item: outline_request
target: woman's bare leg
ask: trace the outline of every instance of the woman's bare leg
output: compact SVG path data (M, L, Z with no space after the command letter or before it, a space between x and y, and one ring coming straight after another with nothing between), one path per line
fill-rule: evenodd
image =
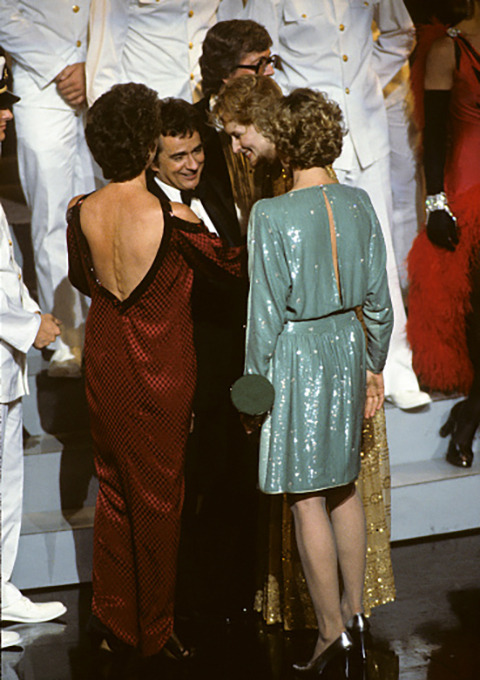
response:
M363 611L363 594L365 575L366 551L366 531L364 510L362 502L354 484L330 490L327 496L327 501L336 542L337 554L343 580L344 590L342 598L342 615L345 623L355 614Z
M318 624L319 634L313 657L317 656L337 638L338 638L344 629L340 604L338 573L338 563L335 539L326 507L326 500L322 495L314 494L290 498L291 506L294 518L296 539L304 573L314 608Z

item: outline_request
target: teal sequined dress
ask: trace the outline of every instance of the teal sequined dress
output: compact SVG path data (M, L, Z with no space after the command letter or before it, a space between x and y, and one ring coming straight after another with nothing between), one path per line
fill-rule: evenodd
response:
M344 485L357 478L360 466L360 447L365 391L366 368L378 373L384 368L393 319L385 267L385 248L380 227L368 195L362 190L339 184L328 184L292 191L280 197L258 201L251 212L248 234L250 289L248 309L245 373L259 373L269 378L275 387L275 403L262 428L259 467L259 487L267 494L309 492ZM326 200L331 205L335 229L339 276L338 287L335 273ZM362 306L368 338L368 354L365 348L365 334L353 309Z

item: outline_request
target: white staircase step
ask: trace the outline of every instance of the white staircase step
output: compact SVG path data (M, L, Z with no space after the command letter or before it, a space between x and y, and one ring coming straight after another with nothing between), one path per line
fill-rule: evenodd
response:
M89 433L81 432L56 437L45 435L28 438L25 444L24 455L24 468L25 472L23 513L55 511L65 508L79 508L95 505L98 483L94 473L92 445Z
M392 541L411 539L431 535L465 530L480 527L480 438L475 438L472 448L475 454L473 467L468 469L455 467L445 461L449 438L440 438L439 429L447 419L452 407L460 398L437 398L428 406L416 411L405 412L390 406L386 406L387 435L390 454L392 494Z
M392 491L391 495L392 513L392 541L403 540L472 529L480 527L480 462L478 455L471 468L467 469L455 467L443 460L436 459L392 466Z
M21 589L57 586L90 581L91 577L94 507L86 507L79 510L29 513L24 515L18 555L11 580Z

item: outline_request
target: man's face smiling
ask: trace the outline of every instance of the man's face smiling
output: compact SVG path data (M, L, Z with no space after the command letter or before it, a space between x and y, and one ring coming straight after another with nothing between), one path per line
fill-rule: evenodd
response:
M196 188L200 180L201 174L205 161L203 145L199 134L196 130L189 136L182 137L162 136L160 141L161 149L152 166L160 180L166 184L181 190L192 190Z
M244 154L254 168L262 158L271 163L275 159L276 153L274 144L265 137L257 130L253 124L245 126L234 121L230 121L224 125L225 132L231 136L232 142L232 148L235 153L240 153Z

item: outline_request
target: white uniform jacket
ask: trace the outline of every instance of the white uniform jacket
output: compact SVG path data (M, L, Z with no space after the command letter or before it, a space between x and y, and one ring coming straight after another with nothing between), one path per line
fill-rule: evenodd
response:
M89 105L115 84L129 82L143 83L157 91L161 97L180 97L192 103L201 78L198 64L206 31L215 23L220 0L120 0L92 0L90 20L90 40L87 61L87 96Z
M247 0L246 16L266 26L274 42L273 49L282 57L283 71L278 71L275 78L286 93L297 87L307 87L322 91L339 104L344 114L349 133L345 139L342 155L334 165L340 169L350 170L355 152L362 168L366 168L389 153L388 128L382 89L404 64L414 44L414 26L402 0ZM372 36L372 20L378 25L379 37L375 42Z
M3 208L0 204L0 366L1 372L0 403L9 403L28 393L26 361L26 355L35 340L41 321L39 306L31 297L22 279L22 273L14 258L12 239Z
M88 19L90 0L76 0L76 4L60 0L0 0L0 44L13 58L12 68L15 93L22 98L21 104L45 108L58 108L72 110L58 93L54 79L66 66L86 61Z

